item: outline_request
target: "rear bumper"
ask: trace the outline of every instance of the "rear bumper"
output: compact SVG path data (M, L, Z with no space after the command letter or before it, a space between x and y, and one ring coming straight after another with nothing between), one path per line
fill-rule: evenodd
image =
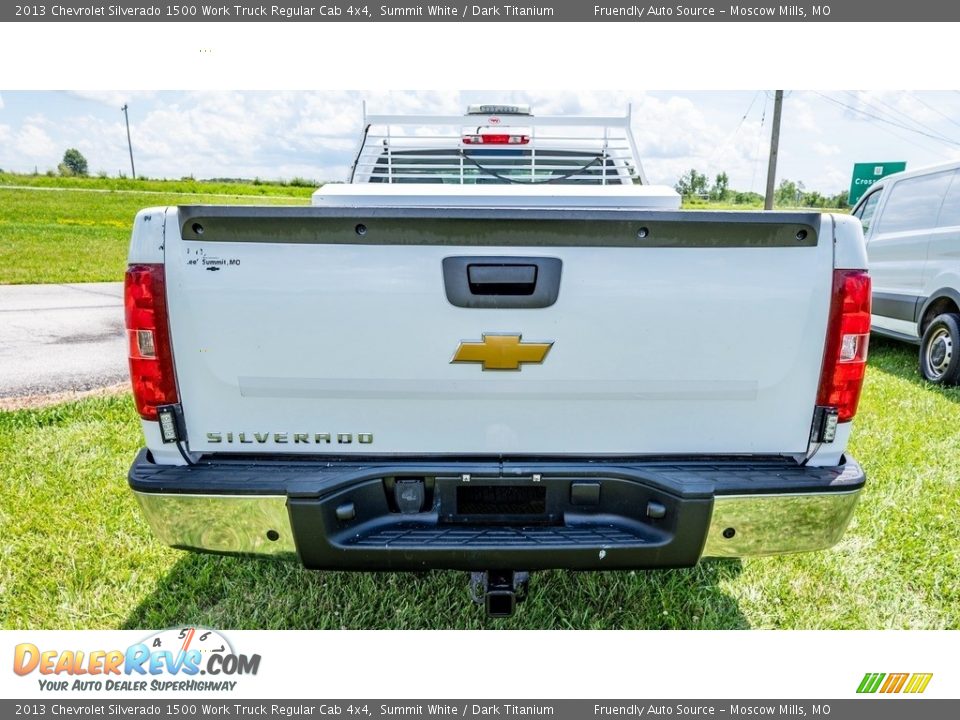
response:
M819 550L837 543L847 526L864 483L863 471L852 459L835 468L803 468L785 460L685 462L557 461L481 461L279 462L221 461L189 467L154 465L143 450L130 469L129 482L156 536L172 547L215 553L296 557L308 568L374 570L464 569L633 569L692 566L702 557L737 557ZM400 512L395 500L395 484L400 481L422 482L423 503L418 512Z

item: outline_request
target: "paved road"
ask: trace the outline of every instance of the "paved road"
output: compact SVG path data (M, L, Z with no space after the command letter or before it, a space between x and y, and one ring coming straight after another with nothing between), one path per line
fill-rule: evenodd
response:
M114 384L127 378L127 355L124 327L122 283L85 283L66 285L0 285L0 399L75 390L85 390Z

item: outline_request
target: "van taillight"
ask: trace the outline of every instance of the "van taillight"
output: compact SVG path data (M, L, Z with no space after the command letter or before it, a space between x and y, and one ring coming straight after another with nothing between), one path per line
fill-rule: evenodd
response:
M849 421L855 416L865 373L869 341L871 310L871 280L865 270L835 270L834 275L825 352L816 405L823 407L836 408L839 422Z
M157 406L175 404L178 400L170 342L166 302L164 268L162 264L138 264L128 266L125 278L125 313L129 347L128 354L133 393L138 412L145 420L157 420Z

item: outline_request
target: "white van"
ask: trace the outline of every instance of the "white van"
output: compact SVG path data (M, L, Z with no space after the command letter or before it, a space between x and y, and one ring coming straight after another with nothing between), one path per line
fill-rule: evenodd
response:
M874 333L920 344L919 363L921 374L929 381L940 384L960 384L960 161L948 164L895 174L877 181L854 208L853 214L861 220L867 245L869 268L873 283L871 328Z

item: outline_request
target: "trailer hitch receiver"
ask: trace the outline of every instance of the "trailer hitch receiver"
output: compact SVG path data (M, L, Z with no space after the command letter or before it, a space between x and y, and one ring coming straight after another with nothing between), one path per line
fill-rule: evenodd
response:
M484 605L487 616L492 618L512 616L518 603L526 598L529 586L529 572L491 570L482 572L475 572L471 574L470 583L470 593L474 602Z

